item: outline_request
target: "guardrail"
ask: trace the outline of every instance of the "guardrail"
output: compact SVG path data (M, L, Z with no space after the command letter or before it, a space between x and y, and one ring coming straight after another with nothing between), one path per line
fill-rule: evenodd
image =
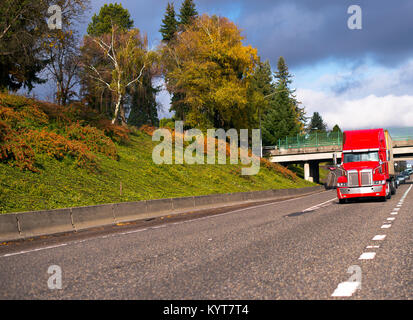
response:
M67 232L74 232L95 227L115 225L121 223L153 218L196 210L211 209L224 206L228 206L248 202L257 202L292 196L302 195L323 190L321 186L293 189L277 189L261 191L223 194L151 200L81 207L14 213L0 214L0 242L10 241Z
M406 135L404 136L392 136L392 140L395 141L406 141L413 140L413 135Z
M279 139L277 147L279 149L285 149L306 148L326 146L332 146L337 145L341 146L343 141L343 134L340 132L316 133L304 135L299 135L291 137L287 137L283 139ZM412 135L392 136L392 141L406 141L413 140L413 133Z
M303 135L299 135L292 137L287 137L283 139L279 139L278 146L277 144L278 149L290 149L297 148L318 147L323 146L342 145L343 137L342 132L331 132L327 133L323 132L318 132L310 134Z

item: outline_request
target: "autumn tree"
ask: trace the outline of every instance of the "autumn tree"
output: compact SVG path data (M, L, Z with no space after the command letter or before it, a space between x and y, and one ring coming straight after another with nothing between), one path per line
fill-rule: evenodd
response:
M142 36L138 29L134 29L127 31L120 29L114 25L110 34L105 34L95 37L85 36L84 52L85 59L84 64L84 68L88 70L89 77L102 86L106 87L113 95L116 102L114 108L112 124L119 120L124 125L126 125L126 117L124 105L127 89L135 83L140 82L145 70L151 66L155 58L154 53L148 50L147 38ZM88 56L88 52L94 53ZM96 57L96 53L101 54Z
M253 73L259 61L256 50L250 46L245 46L242 42L244 38L235 24L223 17L203 15L194 20L183 32L178 34L174 43L162 48L166 83L168 90L172 93L185 93L183 102L189 107L186 116L186 124L194 127L209 128L213 127L224 128L250 128L255 120L256 110L252 110L248 100L248 88Z
M55 0L55 3L61 8L62 20L62 28L49 31L43 43L45 56L48 61L46 68L48 72L48 78L53 80L56 85L56 102L61 105L66 105L73 97L77 96L77 86L80 81L79 77L80 65L80 50L79 46L80 40L79 34L74 25L83 22L83 16L84 12L89 6L89 1L71 0L73 1L61 0Z

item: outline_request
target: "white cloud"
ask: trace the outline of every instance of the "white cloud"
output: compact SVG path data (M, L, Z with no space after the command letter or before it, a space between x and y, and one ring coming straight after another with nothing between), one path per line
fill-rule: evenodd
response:
M350 129L355 129L379 127L413 127L413 94L412 90L413 80L413 59L395 68L386 68L368 61L353 68L349 68L345 65L333 71L315 75L312 80L301 84L297 91L297 96L306 108L307 116L311 116L317 110L331 129L337 123L341 128ZM311 69L305 72L304 76L311 79Z
M346 96L307 89L297 89L297 96L306 108L307 114L310 115L316 111L320 113L330 129L336 124L345 129L356 129L381 127L385 128L392 127L406 127L413 126L413 95L405 95L397 96L393 95L379 96L373 94L357 99L350 99Z

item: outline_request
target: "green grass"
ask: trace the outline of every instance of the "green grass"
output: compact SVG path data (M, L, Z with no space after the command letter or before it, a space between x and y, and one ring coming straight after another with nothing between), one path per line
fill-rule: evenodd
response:
M155 165L152 160L152 148L159 142L152 142L151 136L139 131L131 134L131 142L127 145L117 145L119 157L118 161L99 154L99 170L95 172L82 168L76 167L70 158L59 161L42 154L36 155L36 162L41 168L40 172L23 171L6 163L0 163L0 212L3 213L100 204L163 198L261 190L312 186L315 184L299 179L295 181L286 178L276 170L261 166L260 172L254 176L241 176L240 171L241 165ZM122 184L122 193L119 191Z

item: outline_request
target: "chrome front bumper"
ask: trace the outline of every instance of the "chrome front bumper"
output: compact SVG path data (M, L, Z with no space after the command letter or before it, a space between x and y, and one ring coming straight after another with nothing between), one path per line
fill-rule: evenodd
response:
M384 185L380 185L378 186L358 187L342 187L341 186L340 191L342 195L353 194L358 194L377 193L382 192L383 190Z

